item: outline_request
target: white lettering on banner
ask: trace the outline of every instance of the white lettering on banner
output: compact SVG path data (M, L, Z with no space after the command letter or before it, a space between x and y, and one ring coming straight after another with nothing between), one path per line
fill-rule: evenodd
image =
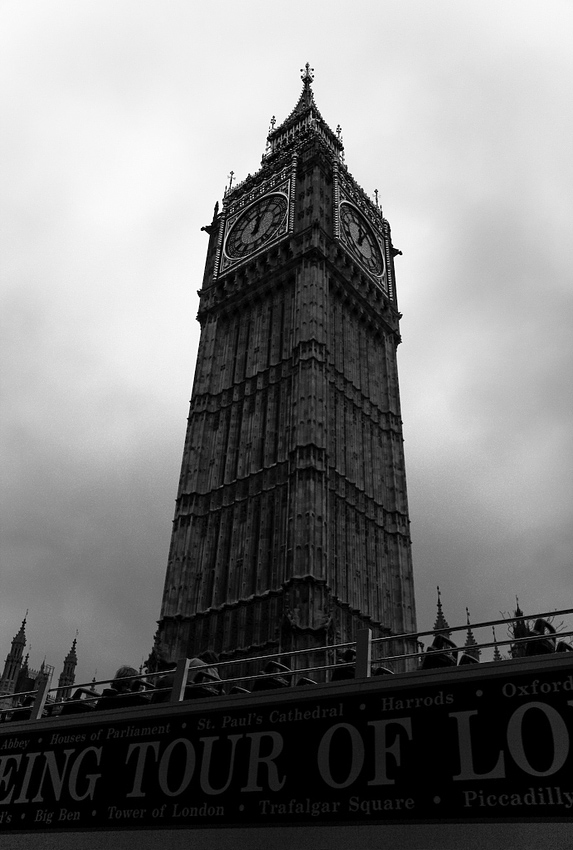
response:
M361 771L364 761L364 746L361 735L355 727L347 723L339 723L330 728L324 735L320 742L317 755L318 766L320 774L324 781L333 788L344 788L354 783ZM330 768L330 757L331 743L335 733L345 729L350 737L352 758L349 771L345 780L338 782L333 778Z
M524 772L537 776L549 776L560 770L569 755L570 741L566 724L557 710L548 704L539 702L530 702L521 706L510 716L507 727L506 736L509 753L515 762ZM452 777L454 781L464 781L478 779L492 779L505 778L505 754L503 750L499 751L497 761L492 769L481 774L475 773L470 719L478 714L478 710L459 712L453 712L448 715L457 721L460 773ZM533 708L543 712L548 720L553 740L553 761L546 771L538 771L532 766L526 754L523 736L523 716ZM569 700L566 705L573 707L573 700Z
M509 698L541 694L556 693L563 691L573 691L573 676L571 673L566 679L540 683L539 679L535 679L530 683L521 685L517 685L512 682L506 682L503 686L501 690L504 697Z
M200 784L205 793L213 795L221 794L227 790L232 780L234 768L236 747L237 742L243 735L230 735L226 740L230 741L231 745L231 751L228 774L225 784L221 787L216 789L210 783L209 776L213 744L221 739L219 736L215 737L201 738L204 743L204 755L201 766Z
M327 784L334 788L346 788L353 784L359 776L363 768L365 759L365 748L363 739L358 729L350 724L340 723L327 730L320 742L317 755L318 768L321 776ZM400 737L398 731L395 732L394 739L390 746L388 742L388 731L391 726L401 727L407 735L409 740L412 740L412 728L411 719L407 717L368 722L368 726L374 728L374 776L367 785L390 785L395 784L395 779L388 778L388 757L391 755L397 767L401 765ZM330 766L333 736L339 731L345 730L350 740L351 755L350 766L346 778L338 782L333 776Z
M36 752L27 754L27 764L23 780L20 789L20 794L14 801L15 804L29 802L28 797L28 789L35 763L37 759L42 754L39 752Z
M78 756L71 769L69 779L69 789L70 795L74 800L79 801L87 799L93 799L95 791L96 782L100 778L101 774L87 773L84 778L88 780L87 788L83 794L79 792L77 786L80 768L87 754L94 754L96 757L96 763L98 767L101 761L102 747L86 747Z
M455 782L457 780L464 781L472 779L499 778L505 777L505 765L503 752L500 752L496 765L488 772L477 774L474 769L474 763L470 724L470 718L479 714L477 710L470 710L472 711L453 712L448 715L457 721L458 733L458 743L460 762L460 773L452 777Z
M91 756L95 756L95 764L99 766L103 749L90 746L82 750L75 757L76 749L64 750L65 761L59 766L55 751L26 753L23 777L17 774L23 757L21 754L0 757L0 789L4 786L8 792L4 798L0 800L0 804L11 803L14 793L18 788L19 794L13 802L18 804L44 802L45 786L51 786L50 790L58 803L65 790L75 800L93 799L97 781L102 773L80 774L85 758ZM32 778L37 786L35 795L30 801L28 794ZM78 788L78 782L87 780L87 787L82 792ZM34 769L37 764L41 771L39 778Z
M446 704L451 705L454 701L454 696L450 693L444 695L444 691L440 691L436 694L422 697L406 698L398 698L394 696L386 697L381 697L381 711L392 711L397 710L401 711L428 707L441 706Z
M14 768L18 769L22 757L21 753L17 755L13 754L12 755L2 756L0 758L0 789L4 786L6 790L11 789L9 791L4 798L0 799L0 804L10 804L14 790L14 785L10 788L10 785ZM14 762L16 764L10 764L10 762Z
M160 760L158 775L159 783L162 792L168 796L179 796L188 786L192 778L195 766L195 751L191 741L185 738L178 738L171 742L166 748ZM184 768L183 775L178 786L174 789L170 788L167 780L171 756L176 748L183 748L184 753L183 760Z
M146 757L149 750L154 751L156 761L159 753L160 741L153 741L151 742L143 742L130 744L126 757L126 765L130 760L131 756L134 752L138 752L136 767L133 786L131 790L126 796L129 797L144 797L145 795L141 788Z
M361 799L357 796L349 797L348 804L348 811L352 812L356 812L360 811L369 816L375 812L409 810L413 809L416 801L412 798Z
M480 789L476 791L464 791L464 808L474 807L541 806L561 806L566 809L570 809L573 805L573 792L562 789L558 786L545 786L536 788L530 787L524 792L487 793Z
M257 784L258 778L259 766L265 764L267 768L268 788L273 791L280 791L286 782L286 776L279 780L278 771L274 761L282 752L284 740L278 732L270 732L252 733L246 736L251 739L251 743L247 783L241 790L246 792L263 790L263 787ZM273 743L271 753L264 757L260 755L261 743L264 738L271 738Z
M286 815L291 814L306 814L316 818L323 814L329 814L338 813L342 801L316 801L306 797L304 801L293 798L286 802L275 803L267 799L258 800L259 813L265 816Z
M45 763L37 794L32 800L32 802L43 802L44 800L42 793L47 772L49 771L51 784L56 800L60 800L64 782L65 775L70 757L76 751L73 749L64 749L65 761L61 773L59 772L55 752L49 751L44 753Z
M539 702L531 702L519 707L511 717L508 724L507 735L508 748L515 762L523 771L536 776L548 776L558 771L564 765L569 753L569 737L566 725L560 714L552 706ZM553 762L546 771L539 771L532 767L527 757L524 746L522 731L523 716L532 709L536 709L544 713L549 722L553 740ZM570 706L573 701L568 702Z
M393 718L395 719L374 721L367 724L375 729L375 775L373 779L368 782L368 785L382 785L395 784L395 780L387 777L387 756L391 754L398 768L401 763L400 740L399 733L396 731L393 744L388 747L387 734L387 730L389 726L395 725L405 730L409 740L412 740L412 726L410 718Z
M203 746L201 752L200 785L203 792L212 795L220 794L228 788L234 776L236 744L239 740L244 739L249 742L249 757L247 771L247 784L240 790L247 792L263 790L263 786L259 784L259 774L262 767L266 768L267 789L280 792L286 781L286 776L280 777L275 761L282 752L284 743L282 736L278 732L268 731L227 736L223 738L219 736L200 738L200 742ZM126 765L131 759L132 755L136 752L136 763L133 784L126 797L145 797L148 791L143 789L143 780L147 777L148 754L152 752L152 757L155 763L159 762L158 779L161 791L169 796L177 796L183 793L191 782L197 761L195 750L191 741L186 738L178 738L167 746L160 758L160 741L132 743L129 747L126 758ZM210 768L215 742L221 740L230 741L229 768L226 783L221 789L212 788L209 778ZM183 756L184 770L177 787L170 787L167 779L172 756L175 749L183 747ZM261 754L266 739L271 742L271 751L266 754ZM175 760L181 762L181 751Z

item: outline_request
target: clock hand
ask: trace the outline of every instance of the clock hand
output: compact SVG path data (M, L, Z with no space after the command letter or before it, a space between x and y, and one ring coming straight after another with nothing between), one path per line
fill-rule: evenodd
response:
M258 211L257 216L257 217L255 221L255 225L252 231L252 235L256 235L259 229L261 222L262 217L262 213Z

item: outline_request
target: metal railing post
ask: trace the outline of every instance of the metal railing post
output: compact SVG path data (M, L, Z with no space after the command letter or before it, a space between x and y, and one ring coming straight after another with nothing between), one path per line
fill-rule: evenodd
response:
M357 634L356 649L356 657L355 678L363 678L370 677L371 673L372 632L370 628L359 629Z
M42 715L49 689L49 679L45 679L40 682L30 713L30 720L38 720Z
M169 701L172 703L177 703L182 701L184 694L186 685L190 659L184 658L178 661L174 677L174 681Z

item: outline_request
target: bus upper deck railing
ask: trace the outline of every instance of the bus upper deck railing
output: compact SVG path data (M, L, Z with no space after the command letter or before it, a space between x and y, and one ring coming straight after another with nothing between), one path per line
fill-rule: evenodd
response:
M573 646L565 639L573 637L573 629L562 627L557 631L549 620L573 614L573 608L491 620L471 625L472 634L499 626L508 627L508 638L467 642L462 646L457 645L451 636L468 631L468 624L414 633L394 634L374 639L368 627L359 631L355 642L337 644L214 662L183 658L168 670L73 685L74 695L70 698L61 698L71 686L50 687L49 679L43 680L35 690L0 695L0 722L48 717L137 704L176 703L189 699L233 693L253 694L277 688L354 679L366 679L372 676L460 666L479 662L483 651L495 649L493 661L507 661L520 656L549 656L556 652L573 652ZM124 684L123 701L105 701L106 693L97 692L96 687ZM511 659L500 658L499 649L509 647ZM422 638L432 638L432 643L425 649ZM264 669L251 672L257 665Z

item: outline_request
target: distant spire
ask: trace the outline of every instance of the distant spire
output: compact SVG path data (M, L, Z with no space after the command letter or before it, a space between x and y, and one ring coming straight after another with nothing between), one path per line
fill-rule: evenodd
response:
M26 626L28 613L28 609L26 609L25 617L23 619L22 623L18 632L14 639L14 642L21 643L25 646L26 642L25 628Z
M22 666L23 654L27 643L25 631L28 609L19 630L12 640L10 652L7 655L3 671L0 677L0 693L6 694L10 694L15 692L18 679Z
M520 639L527 637L530 633L527 619L515 619L509 626L510 633L513 638ZM525 655L526 648L524 642L510 645L510 653L512 657L521 657ZM516 607L513 615L517 618L521 618L524 616L519 604L518 598L516 595Z
M443 613L440 587L437 585L437 616L433 628L435 632L440 632L449 637L452 634L448 623Z
M73 661L74 659L77 663L77 654L76 650L77 644L77 631L69 652L65 659L64 663Z
M498 646L496 636L495 627L492 626L494 644L493 661L499 661L503 660Z
M480 659L481 651L478 646L472 631L470 623L470 613L468 608L466 606L467 635L466 641L464 647L466 654L471 656L478 660Z
M517 638L526 637L529 633L528 625L526 620L519 619L514 622L513 627L513 635ZM515 618L520 618L524 616L522 611L520 607L518 598L516 595L516 606L514 614Z
M78 661L76 651L78 630L76 630L76 635L71 646L70 650L64 660L63 669L58 681L58 687L60 688L59 699L63 700L68 699L71 695L71 689L75 681L75 669Z

